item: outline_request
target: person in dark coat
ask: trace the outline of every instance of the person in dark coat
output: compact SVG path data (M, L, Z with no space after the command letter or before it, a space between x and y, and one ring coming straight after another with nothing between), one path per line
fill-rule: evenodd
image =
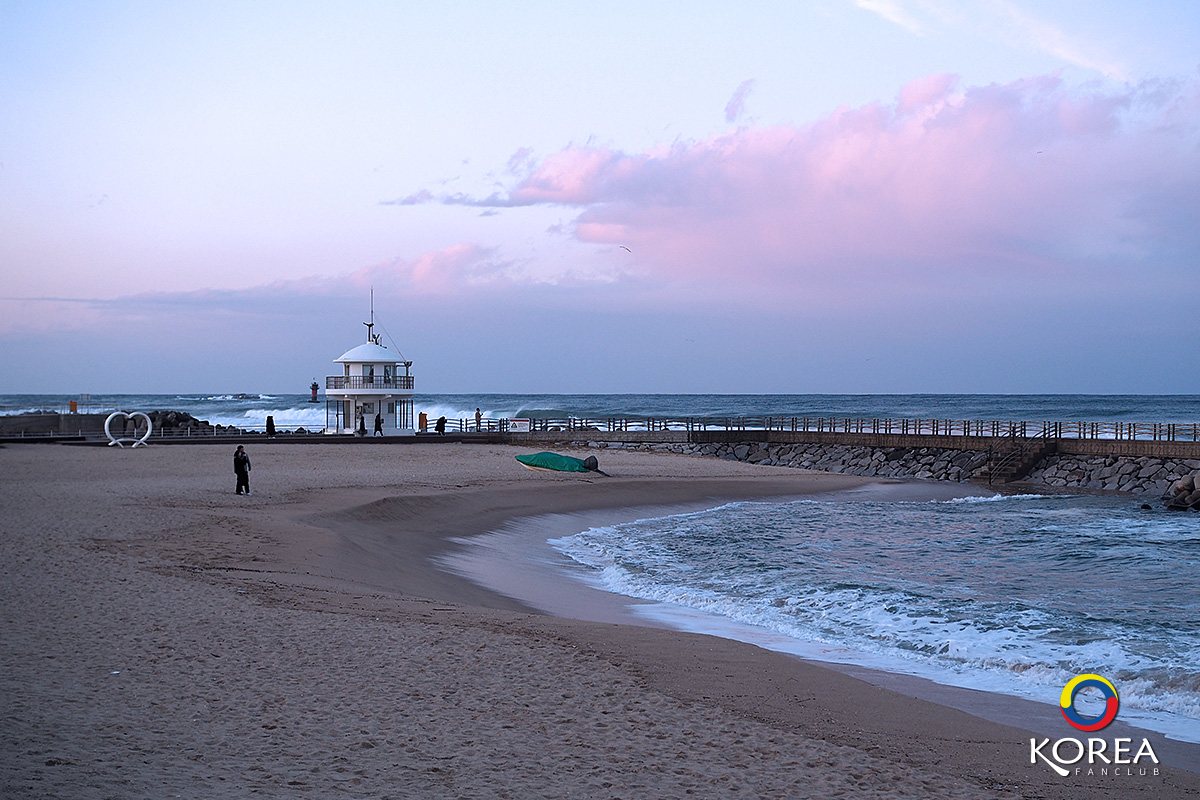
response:
M243 446L239 445L236 450L234 456L234 471L237 478L236 491L237 494L242 494L244 489L246 495L250 495L249 476L251 469L251 464L250 459Z
M374 435L383 436L383 419L381 414L377 413L374 420Z
M446 416L440 416L437 421L435 425L436 433L440 435L444 435L445 431L446 423Z

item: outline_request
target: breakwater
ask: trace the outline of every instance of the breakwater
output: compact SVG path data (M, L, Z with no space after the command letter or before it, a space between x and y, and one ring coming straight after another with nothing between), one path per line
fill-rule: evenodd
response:
M997 452L991 447L969 448L936 446L918 443L896 446L876 446L830 442L795 442L739 441L734 437L726 441L639 441L628 439L591 438L584 440L560 441L556 444L589 448L640 450L736 460L751 463L886 478L910 478L962 482L987 480L987 467ZM1200 447L1191 456L1138 454L1132 442L1112 442L1108 447L1093 441L1087 449L1113 451L1108 453L1051 452L1033 465L1021 483L1042 487L1102 491L1116 491L1145 496L1161 497L1177 479L1200 472ZM1065 451L1071 447L1071 442L1057 442Z

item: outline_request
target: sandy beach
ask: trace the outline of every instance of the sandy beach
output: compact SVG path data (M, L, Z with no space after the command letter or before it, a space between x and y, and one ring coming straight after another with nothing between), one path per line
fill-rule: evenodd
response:
M253 496L235 496L231 445L156 446L134 450L54 445L0 447L0 665L0 796L15 798L284 797L461 798L1171 798L1200 797L1200 774L1163 764L1159 776L1058 776L1029 758L1031 732L870 684L831 669L734 641L628 624L554 616L435 565L464 538L519 525L521 519L831 492L865 486L867 479L709 459L636 452L605 452L601 465L612 477L528 472L512 456L525 450L495 445L414 444L390 446L250 444Z

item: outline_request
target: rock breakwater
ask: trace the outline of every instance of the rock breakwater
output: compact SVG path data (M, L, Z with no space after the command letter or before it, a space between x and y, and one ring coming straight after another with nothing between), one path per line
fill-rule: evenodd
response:
M1053 454L1041 461L1026 477L1027 482L1043 484L1052 487L1067 487L1101 491L1115 491L1143 494L1163 495L1174 483L1200 469L1200 460L1186 459L1169 459L1148 457L1086 456L1066 454Z
M975 480L988 461L988 451L927 447L870 447L819 443L787 444L756 442L712 443L646 443L599 441L562 443L595 448L656 451L728 459L760 464L878 477L910 478L960 482ZM1021 483L1044 487L1123 492L1138 495L1162 496L1175 482L1200 470L1200 460L1121 456L1086 456L1055 453L1050 455L1037 464Z

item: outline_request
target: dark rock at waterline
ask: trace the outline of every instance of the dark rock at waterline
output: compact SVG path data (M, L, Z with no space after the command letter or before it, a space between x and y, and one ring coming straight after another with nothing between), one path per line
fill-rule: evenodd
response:
M1200 472L1183 476L1174 482L1163 497L1166 507L1171 510L1200 510Z
M158 410L147 413L156 429L212 428L207 421L198 419L186 412L171 410Z

